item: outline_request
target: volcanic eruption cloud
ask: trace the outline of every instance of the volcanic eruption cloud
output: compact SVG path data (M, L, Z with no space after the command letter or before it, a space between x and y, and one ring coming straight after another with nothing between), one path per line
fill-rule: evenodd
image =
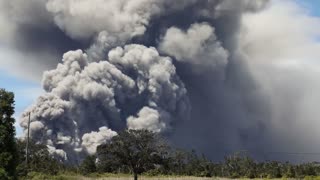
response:
M25 69L34 77L43 72L42 85L45 92L22 115L20 124L26 132L28 121L28 113L32 113L30 127L32 139L37 142L46 144L53 155L71 163L78 163L87 154L95 154L97 146L109 140L123 129L146 129L165 135L174 146L195 150L204 153L212 159L218 160L235 151L246 150L257 158L267 159L266 151L284 151L306 146L306 137L293 139L292 132L284 129L287 120L295 116L293 107L296 103L286 103L289 98L297 96L294 91L286 93L286 77L278 78L269 60L257 60L272 57L262 55L268 47L267 43L259 38L259 29L250 28L252 24L264 24L255 18L261 15L268 27L268 13L272 10L271 1L265 0L31 0L27 1L15 0L0 0L0 23L5 29L7 45L20 52L27 52ZM272 76L278 79L276 83L267 80ZM297 130L299 125L291 124L292 128ZM269 64L268 68L262 68L264 63ZM312 150L320 149L317 143ZM275 88L283 93L275 92ZM269 71L269 75L262 74Z

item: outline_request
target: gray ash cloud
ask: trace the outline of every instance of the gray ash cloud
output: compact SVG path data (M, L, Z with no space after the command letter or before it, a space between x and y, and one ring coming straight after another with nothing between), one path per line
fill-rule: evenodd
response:
M72 50L64 54L61 62L58 58L51 62L58 67L44 73L42 83L46 93L27 109L21 120L22 127L26 128L27 112L32 112L31 135L38 142L46 143L50 148L50 152L74 163L81 159L85 153L94 153L96 146L115 136L117 131L127 128L146 128L164 134L177 146L195 149L206 154L213 159L219 159L231 152L245 149L250 150L256 157L263 158L264 152L273 142L271 118L272 113L271 102L250 70L248 63L249 59L240 50L241 21L244 14L256 13L267 7L269 1L265 0L254 1L246 0L176 0L81 0L77 1L67 0L32 0L27 6L18 0L10 2L12 6L21 8L2 13L7 15L16 14L14 25L22 38L18 42L23 42L18 49L25 49L37 53L36 49L40 46L56 55L67 49ZM33 34L38 30L43 33L43 38ZM37 60L37 64L47 63L46 59ZM36 11L44 16L34 18ZM28 30L23 29L23 24L28 24ZM31 43L25 48L24 43ZM281 145L276 141L273 145ZM79 48L83 50L73 50Z
M118 47L109 51L107 60L102 60L98 62L90 62L87 55L80 50L65 53L63 59L63 63L59 64L55 70L48 71L44 73L43 84L46 94L40 97L37 102L26 111L32 113L31 133L34 140L47 143L50 147L55 148L60 151L64 150L63 158L73 161L77 160L82 157L82 152L95 153L94 149L100 144L109 139L116 134L115 130L120 130L125 128L136 129L144 128L157 132L164 132L171 128L171 121L176 121L186 118L190 108L186 89L180 79L176 74L176 70L170 58L160 56L155 48L148 48L142 45L133 44L124 46L124 48ZM22 119L21 126L25 128L27 127L28 116L25 114Z

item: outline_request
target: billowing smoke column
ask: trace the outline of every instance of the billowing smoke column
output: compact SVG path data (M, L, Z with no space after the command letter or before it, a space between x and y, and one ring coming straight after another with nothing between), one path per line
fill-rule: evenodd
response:
M108 60L90 63L86 54L79 50L65 53L63 57L63 63L58 65L57 69L45 72L43 80L43 86L47 93L39 98L36 104L27 111L32 113L31 133L34 140L45 142L53 148L58 147L65 151L64 156L68 155L68 159L74 159L77 157L75 153L81 153L84 149L89 153L94 153L96 147L117 134L114 130L120 130L125 128L136 129L147 129L152 131L159 132L169 129L171 125L170 121L185 118L189 111L189 104L188 99L184 85L176 74L176 70L170 58L159 56L157 50L140 45L133 44L124 46L124 48L118 47L110 51L108 55ZM27 125L27 116L24 116L21 124L25 129Z
M42 83L46 93L39 97L36 103L27 109L21 119L21 127L27 128L27 113L31 111L31 135L34 140L47 144L51 153L72 163L77 163L86 153L95 154L95 148L117 134L117 131L127 128L134 129L144 128L165 134L175 145L195 149L208 154L212 158L218 159L235 150L249 149L261 156L261 151L269 142L266 138L268 123L268 103L257 87L247 68L244 58L238 50L238 34L242 13L252 13L265 7L269 1L233 0L89 0L32 0L25 9L22 2L1 0L2 6L22 8L18 12L27 17L37 16L35 12L41 12L44 16L33 27L52 27L57 28L79 47L86 46L81 50L69 51L64 54L56 69L44 72ZM19 19L15 26L21 26L21 21L29 22L29 19ZM9 14L18 10L10 7L5 13ZM33 12L29 11L31 7L35 8Z

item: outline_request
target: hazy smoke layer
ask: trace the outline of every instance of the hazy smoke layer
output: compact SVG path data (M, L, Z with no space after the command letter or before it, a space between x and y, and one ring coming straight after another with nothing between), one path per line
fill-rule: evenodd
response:
M18 50L31 49L33 54L39 51L36 47L43 47L56 56L63 50L72 50L64 54L62 62L54 69L44 73L42 82L46 93L38 98L37 102L27 109L20 123L26 129L27 121L26 113L31 111L31 131L33 139L47 144L51 152L74 163L88 153L93 154L97 146L116 135L117 131L127 128L138 129L143 128L162 133L170 139L175 145L195 149L208 155L213 159L221 159L224 155L241 150L248 150L258 158L267 159L267 151L285 150L289 147L297 148L300 144L308 148L310 136L302 137L301 120L307 117L310 126L317 116L311 117L316 111L310 112L293 101L298 96L308 108L316 104L303 88L296 86L293 80L299 80L299 73L282 77L279 68L273 66L274 61L282 58L303 57L299 44L307 47L309 40L299 36L287 37L285 33L277 34L279 30L278 26L270 26L266 34L264 21L271 23L276 19L281 25L286 24L280 21L290 20L281 8L292 8L289 2L287 6L270 8L267 0L141 0L35 0L29 2L1 0L1 26L6 23L6 42ZM288 119L294 119L297 123L291 126L301 134L298 144L289 146L293 141L294 133L285 130L285 136L280 135ZM290 25L293 34L300 32L300 27L314 24L312 19L305 25L301 19L295 18ZM50 41L45 43L34 36L26 36L41 31ZM33 60L33 64L47 64L48 58ZM274 38L272 49L265 43ZM279 52L282 47L294 45L298 45ZM56 58L49 67L61 61ZM312 89L316 83L305 83ZM318 150L320 145L316 145L312 150ZM315 34L310 28L306 33ZM30 31L21 31L21 27L24 27ZM318 44L310 49L319 49ZM273 18L274 13L279 16Z
M186 0L178 2L171 2L167 0L111 0L107 1L103 0L83 0L79 1L69 0L48 0L46 6L47 10L53 14L55 23L70 36L74 38L89 38L102 31L106 31L112 35L113 34L123 39L129 39L138 35L143 35L152 17L156 15L160 15L165 11L177 10L196 1L194 0Z

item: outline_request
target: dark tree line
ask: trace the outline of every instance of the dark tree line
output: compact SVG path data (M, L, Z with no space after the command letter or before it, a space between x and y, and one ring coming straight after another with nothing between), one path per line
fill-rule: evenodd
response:
M224 161L220 162L213 162L207 159L204 155L200 155L193 151L189 152L181 150L174 149L165 144L162 140L158 143L158 135L152 133L144 130L135 131L131 130L119 133L116 139L112 139L109 143L99 146L96 155L85 158L79 167L75 166L73 167L67 166L56 160L48 153L47 147L42 145L31 143L30 154L30 162L28 172L36 172L46 174L54 175L65 172L81 173L87 175L94 173L100 174L105 173L133 173L137 179L139 174L151 175L152 176L163 175L186 176L209 177L247 178L296 178L300 179L309 176L320 176L320 164L316 163L294 164L278 162L276 161L258 162L242 153L238 153L225 157ZM19 161L17 172L20 178L26 175L24 164L24 149L25 145L23 141L18 141ZM148 137L156 137L157 141L146 141L138 145L131 138L123 139L124 137L131 136L133 133L142 135L149 134ZM139 136L134 140L141 140ZM151 142L152 146L146 145ZM123 148L118 149L119 145Z
M65 169L64 165L53 157L49 153L47 146L42 144L37 144L33 141L29 142L29 161L27 166L26 161L26 151L25 153L26 142L22 140L17 140L18 158L19 165L17 167L17 175L20 177L26 176L28 172L37 172L45 174L54 175L58 174L61 171Z
M203 155L199 155L194 151L189 152L172 148L166 144L164 140L158 135L146 130L129 130L122 132L105 144L98 147L96 156L90 156L84 160L81 166L84 173L103 173L107 172L112 173L133 173L136 180L138 174L144 173L150 175L171 175L192 176L205 177L254 178L279 178L283 177L290 178L303 178L307 176L320 176L320 164L316 163L309 163L293 165L288 162L284 163L275 161L257 162L244 153L238 153L225 157L224 161L216 163L209 160Z
M144 130L126 130L121 132L108 141L98 147L96 155L85 158L80 166L68 166L57 160L50 154L46 145L37 144L31 140L30 145L30 153L28 167L25 162L25 147L26 145L24 141L15 139L15 135L14 120L13 116L14 112L14 94L10 92L0 89L0 179L8 180L26 177L29 172L35 172L52 175L55 175L62 172L71 172L87 174L94 173L131 173L136 180L140 174L157 175L175 175L207 177L252 178L279 178L283 177L290 178L303 178L307 176L320 176L320 164L315 162L311 163L297 164L293 164L274 161L258 162L243 153L238 153L225 157L224 162L213 162L207 159L204 155L200 155L193 151L189 152L172 148L161 138L159 134Z

